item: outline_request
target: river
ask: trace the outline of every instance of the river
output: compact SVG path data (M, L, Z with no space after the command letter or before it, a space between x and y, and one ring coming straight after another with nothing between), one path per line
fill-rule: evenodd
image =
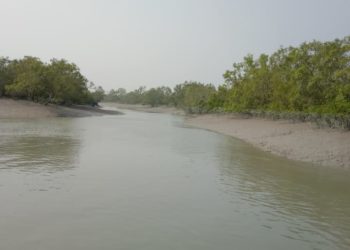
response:
M262 152L239 140L204 130L186 127L182 117L162 114L155 114L126 111L125 115L81 118L61 118L17 120L0 120L0 250L61 250L132 249L153 250L176 249L194 250L269 249L350 249L350 172L327 168L291 161Z

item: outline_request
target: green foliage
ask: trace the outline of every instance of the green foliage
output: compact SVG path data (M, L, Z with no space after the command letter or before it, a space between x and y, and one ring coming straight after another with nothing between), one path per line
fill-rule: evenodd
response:
M152 88L144 93L144 97L143 102L144 104L148 104L152 106L153 107L161 105L169 105L171 101L172 91L169 87L159 87L155 88Z
M124 101L125 95L126 97L127 92L124 88L120 88L116 90L113 90L112 88L108 94L104 96L104 100L106 101L113 102L125 103Z
M7 83L12 82L14 77L13 76L12 71L9 65L10 65L11 61L8 58L0 57L0 97L4 95L5 93L5 87Z
M211 100L215 97L216 93L215 86L208 84L204 84L196 82L187 82L177 85L172 91L171 88L162 86L163 87L152 88L148 90L144 87L128 92L124 89L111 90L104 98L105 101L113 101L121 103L134 104L142 104L149 105L153 107L163 105L172 105L184 109L190 113L199 113L208 112L211 108Z
M128 103L148 104L152 106L165 105L173 105L190 113L217 112L235 112L271 118L281 118L313 121L319 124L325 124L331 127L337 127L350 128L350 36L343 39L326 42L314 41L302 44L298 47L281 48L271 55L262 54L256 60L252 55L248 55L239 63L234 63L232 69L226 71L223 75L225 82L216 89L213 85L194 82L187 82L176 85L172 91L163 87L146 90L144 88L127 93L124 89L113 90L106 96L106 100Z
M189 113L199 113L208 112L211 108L210 104L210 100L215 97L216 90L214 86L210 84L204 84L196 82L185 82L185 83L178 85L174 89L174 93L175 105L185 110Z
M262 55L255 61L252 56L247 56L242 63L234 64L232 70L227 71L224 75L225 82L229 87L229 96L223 104L227 111L265 110L278 111L289 111L325 113L330 113L334 114L339 113L350 113L349 105L350 101L349 89L350 83L350 39L348 37L341 40L337 40L323 43L315 41L303 44L297 48L282 48L270 56Z
M12 83L5 86L5 93L13 97L26 98L33 100L37 100L45 92L47 85L41 83L44 82L45 74L44 64L37 58L31 57L26 57L19 61L14 61L12 66L13 68L15 76Z
M50 64L47 66L46 75L47 79L47 83L49 86L49 92L48 101L60 104L64 104L69 105L73 103L77 103L79 104L87 102L88 99L87 80L80 72L78 67L74 64L69 63L63 60L52 59Z
M128 93L127 94L125 98L130 102L128 103L134 104L139 103L143 103L145 93L146 89L146 87L144 86L142 86L137 89Z
M88 90L87 83L87 79L81 74L79 69L75 64L62 60L52 59L49 64L45 64L37 58L28 56L18 60L10 60L7 58L0 58L0 96L4 95L16 98L28 99L37 102L62 104L66 105L75 104L94 104L102 100L104 93L102 87L95 88L93 94Z
M89 88L90 88L91 97L93 104L94 105L98 103L103 100L105 96L105 92L103 88L100 86L96 87L91 81Z
M112 90L106 95L103 89L92 84L88 86L88 80L81 74L79 69L75 64L62 60L52 59L49 63L45 63L34 57L27 57L17 60L11 60L5 57L0 58L0 96L7 96L32 100L37 102L62 104L66 105L75 104L96 104L103 99L109 101L132 104L145 104L153 106L170 105L183 109L190 113L198 113L219 111L232 112L248 112L267 113L310 114L345 115L344 117L350 116L350 36L343 39L326 42L314 41L302 44L298 47L281 48L271 55L262 54L256 59L251 55L247 55L242 62L233 64L233 69L226 71L223 75L225 82L216 89L213 85L196 82L186 82L175 86L173 90L163 86L146 90L145 86L129 92L122 88ZM342 121L347 119L341 117Z

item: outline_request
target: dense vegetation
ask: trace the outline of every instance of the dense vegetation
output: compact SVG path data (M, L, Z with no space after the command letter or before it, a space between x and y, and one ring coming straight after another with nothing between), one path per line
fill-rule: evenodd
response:
M16 60L11 60L5 57L0 58L0 96L6 96L10 97L30 100L43 103L52 103L65 105L78 104L95 104L103 98L104 92L101 87L96 87L91 83L81 74L79 69L75 64L62 60L52 59L49 64L41 62L38 58L26 56L22 59Z
M216 90L214 86L210 84L204 84L196 82L186 82L182 84L176 85L174 89L167 87L152 88L147 91L145 87L141 87L133 91L129 92L122 88L116 90L112 90L106 95L104 100L130 104L144 104L154 106L164 105L177 107L185 110L190 113L201 113L210 111L209 101L215 96Z
M314 119L330 116L343 126L350 127L350 36L343 39L326 42L315 41L302 44L298 47L281 48L271 55L262 54L256 59L251 55L246 56L242 62L233 64L233 68L224 73L224 83L217 88L210 84L204 84L196 82L187 82L178 85L172 90L167 87L154 88L147 90L143 87L128 93L125 89L112 90L104 97L108 101L135 104L148 104L153 106L162 105L172 105L193 113L212 112L222 111L227 112L235 112L276 117L287 117L291 115L301 120Z
M342 40L338 40L323 43L315 41L310 43L305 43L297 48L290 47L281 49L269 56L263 54L255 61L252 56L245 57L243 63L233 64L233 70L227 71L224 75L225 81L227 88L222 92L229 91L228 95L224 105L225 109L230 110L239 111L256 109L261 110L286 111L300 111L322 113L350 113L350 36Z
M257 59L250 55L246 56L242 62L233 64L233 68L224 73L224 83L217 88L213 85L196 82L187 82L177 85L172 89L168 87L160 87L148 89L144 87L128 92L122 88L111 90L106 96L102 87L96 87L83 76L77 66L64 60L52 59L49 63L45 63L34 57L27 57L17 60L11 60L5 57L0 58L0 96L5 96L31 100L36 102L62 104L66 105L75 104L95 104L101 100L132 104L147 104L153 106L165 105L178 107L190 113L223 112L231 112L275 117L280 118L296 117L300 120L317 119L321 117L331 117L333 123L338 123L345 127L350 127L350 37L327 42L315 41L304 43L297 47L281 48L271 55L262 54Z

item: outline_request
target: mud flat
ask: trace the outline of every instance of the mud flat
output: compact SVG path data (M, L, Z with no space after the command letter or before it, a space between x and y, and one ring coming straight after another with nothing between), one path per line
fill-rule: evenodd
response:
M313 163L325 166L331 166L350 169L350 131L345 131L333 129L321 129L310 123L292 123L288 121L281 120L275 121L263 119L253 118L246 119L232 116L232 115L212 115L203 115L187 117L185 121L187 125L210 130L234 137L245 141L261 149L290 159Z
M151 113L162 113L180 115L185 115L185 112L181 110L174 107L164 106L151 107L150 105L132 104L124 104L107 102L106 103L102 103L101 105L107 107L111 107L119 109L124 109L137 111Z
M105 115L122 114L121 112L113 110L109 110L103 109L97 107L83 106L78 105L69 107L56 105L44 105L28 101L20 100L15 100L4 98L0 98L0 119L25 118L34 118L57 117L80 117L101 115Z

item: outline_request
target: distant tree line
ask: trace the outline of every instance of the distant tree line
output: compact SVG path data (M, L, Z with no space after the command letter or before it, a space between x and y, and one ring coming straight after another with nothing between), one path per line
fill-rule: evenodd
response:
M170 106L174 106L185 110L189 113L202 113L209 112L211 109L210 100L215 96L216 90L214 86L210 84L204 84L197 82L185 82L185 83L176 85L174 89L162 86L163 87L152 88L147 91L145 87L141 87L133 91L127 92L123 87L116 90L112 90L105 96L104 101L109 101L130 104L140 104L149 105L153 107L163 105Z
M148 89L144 87L128 92L122 88L112 90L106 94L103 89L92 84L81 74L79 69L76 65L65 60L52 59L49 63L45 63L35 57L25 57L21 59L10 60L9 58L0 57L0 97L4 96L31 100L36 102L68 105L73 104L95 104L102 100L132 104L145 104L153 106L165 105L178 107L190 113L223 112L232 112L256 114L272 114L280 117L283 114L298 114L304 119L311 117L304 114L329 115L336 115L339 119L350 116L350 37L327 42L314 41L304 43L297 47L281 48L270 55L263 54L256 58L251 55L246 56L242 62L233 64L233 68L223 73L224 83L216 87L211 84L206 84L192 81L179 84L172 89L164 86ZM345 126L350 127L350 118L344 118L349 124Z
M48 64L35 57L26 56L25 58L12 60L4 57L0 57L0 97L5 96L15 98L31 100L35 102L61 104L61 105L82 104L96 104L101 101L104 95L103 88L95 86L91 83L81 74L79 68L74 64L63 60L52 59Z
M218 111L231 112L274 112L279 113L288 112L322 114L350 114L350 37L327 42L315 41L304 43L297 47L281 48L271 55L262 54L256 59L251 55L246 56L242 62L233 64L233 68L224 73L224 83L217 88L210 84L205 84L197 82L187 82L178 85L174 88L164 87L152 88L148 90L144 87L128 92L124 89L111 90L105 97L106 101L134 104L147 104L152 106L169 105L182 108L191 113L214 112Z

